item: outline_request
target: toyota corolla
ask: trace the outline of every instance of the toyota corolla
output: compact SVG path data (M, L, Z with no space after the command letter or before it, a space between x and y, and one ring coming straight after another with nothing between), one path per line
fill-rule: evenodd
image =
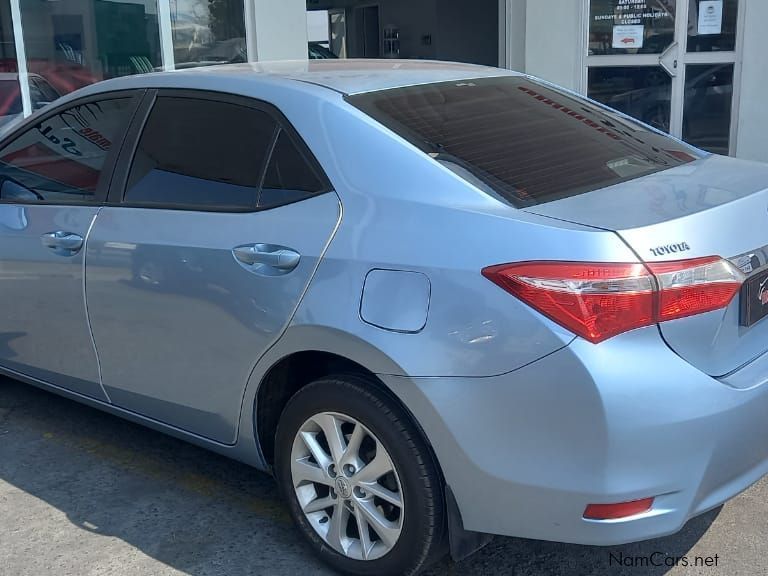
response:
M336 569L357 574L414 574L448 551L463 558L496 534L576 543L610 545L671 534L695 516L734 496L768 473L768 166L704 153L604 106L531 77L493 68L428 62L319 61L218 67L115 79L76 91L18 125L0 141L0 363L2 372L273 472L295 521L315 551Z

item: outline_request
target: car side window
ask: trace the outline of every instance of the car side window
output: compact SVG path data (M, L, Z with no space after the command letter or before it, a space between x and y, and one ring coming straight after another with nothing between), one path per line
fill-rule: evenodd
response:
M259 207L265 208L277 206L297 201L325 191L327 188L296 146L287 132L282 129L275 145L265 176L259 200Z
M19 202L93 202L100 177L113 144L119 138L129 119L132 106L132 98L116 98L77 105L43 120L17 137L0 150L0 200Z
M255 208L264 167L277 127L276 122L267 112L226 102L171 96L160 96L153 107L141 136L130 170L124 200L128 204L147 204L179 208L191 208L242 209Z

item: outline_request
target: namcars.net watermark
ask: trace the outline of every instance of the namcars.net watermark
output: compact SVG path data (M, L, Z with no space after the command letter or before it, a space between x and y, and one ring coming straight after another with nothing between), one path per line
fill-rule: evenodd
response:
M632 568L655 567L717 567L720 561L720 557L716 554L711 556L675 556L659 551L646 555L627 555L623 553L609 553L609 566L616 567L628 567Z

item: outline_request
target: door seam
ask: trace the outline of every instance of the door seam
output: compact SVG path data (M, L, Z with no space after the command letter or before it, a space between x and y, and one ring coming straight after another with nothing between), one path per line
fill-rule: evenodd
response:
M86 321L93 350L96 360L97 370L99 385L108 403L112 404L111 399L104 386L102 376L102 371L100 362L100 358L93 333L88 306L86 283L86 275L87 251L90 234L103 207L99 207L92 218L86 234L83 246L82 279L82 288L83 300L85 311Z
M274 340L257 359L251 369L243 390L233 445L237 445L240 440L241 427L245 402L254 373L262 360L280 341L290 326L310 287L340 227L344 214L343 204L337 192L334 191L338 204L337 220L330 235L320 253L315 267L298 299L296 304L283 328ZM254 397L251 422L254 437L256 441L256 448L258 456L265 463L256 431L255 419L256 407L256 397Z

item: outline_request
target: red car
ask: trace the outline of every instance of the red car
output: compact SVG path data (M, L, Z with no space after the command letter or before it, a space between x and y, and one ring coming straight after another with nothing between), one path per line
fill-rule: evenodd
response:
M22 114L22 100L18 77L18 73L0 73L0 126ZM36 74L28 74L30 96L33 110L38 109L59 98L61 94L48 83L45 78Z

